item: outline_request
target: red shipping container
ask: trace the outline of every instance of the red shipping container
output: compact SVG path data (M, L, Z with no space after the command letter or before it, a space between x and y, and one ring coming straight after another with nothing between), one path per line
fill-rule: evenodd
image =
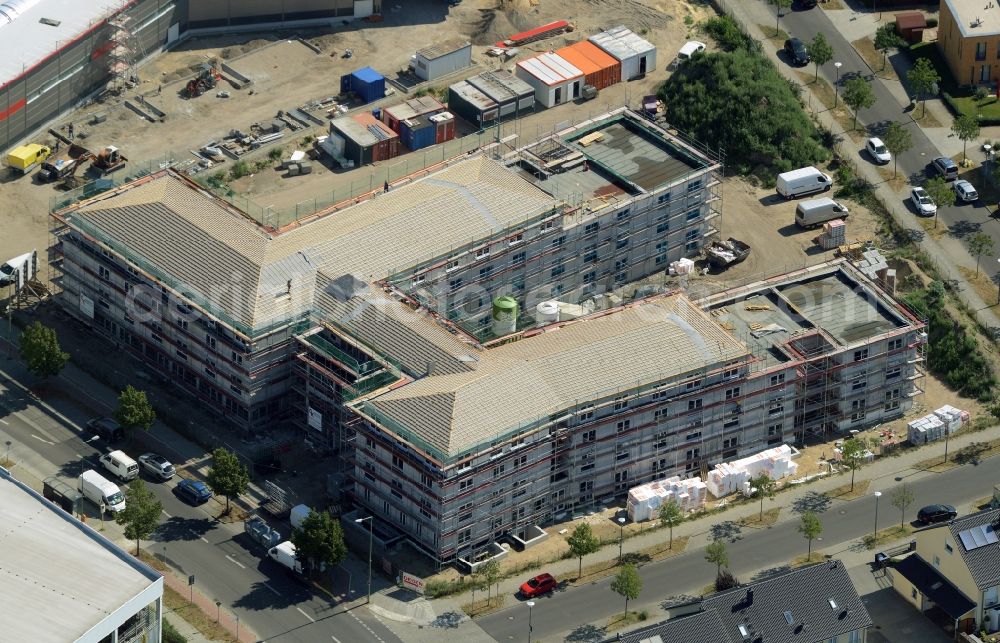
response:
M436 136L435 143L438 144L451 140L455 138L455 118L450 112L443 112L430 118L436 122Z
M586 84L591 85L600 90L615 84L621 81L621 63L592 43L586 40L553 52L584 73Z

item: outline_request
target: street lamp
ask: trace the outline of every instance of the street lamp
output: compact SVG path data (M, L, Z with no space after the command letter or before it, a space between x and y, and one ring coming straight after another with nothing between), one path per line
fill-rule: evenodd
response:
M221 601L217 600L215 601L217 608L217 618L216 622L219 623L221 615Z
M240 626L240 618L237 613L237 615L235 615L236 625L236 639L237 643L239 642Z
M527 601L526 604L529 610L528 636L528 643L531 643L532 631L532 609L536 603L533 601Z
M358 523L369 522L369 542L368 565L368 572L367 597L366 604L370 603L372 578L372 555L373 535L372 537L373 529L373 516L368 516L368 517L356 519L355 522Z
M5 463L8 467L10 462L9 457L10 450L12 443L12 441L8 440L5 442L6 446Z
M624 517L620 517L617 519L620 526L619 552L619 564L621 564L623 555L622 548L623 550L623 532L624 526L626 521Z
M874 539L877 544L877 535L878 515L878 511L879 499L883 493L879 491L874 491L875 503L875 526Z
M835 103L834 108L836 108L838 104L839 100L839 80L840 70L843 64L839 61L834 63L836 71L835 94Z

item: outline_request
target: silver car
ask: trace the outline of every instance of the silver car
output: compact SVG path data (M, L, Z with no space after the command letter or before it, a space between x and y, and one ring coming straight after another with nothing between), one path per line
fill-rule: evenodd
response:
M163 481L169 480L174 476L175 472L173 465L162 456L154 453L147 453L139 456L138 460L140 466L156 479Z
M977 201L979 197L978 193L972 184L965 180L957 180L953 185L957 198L963 202L973 202Z

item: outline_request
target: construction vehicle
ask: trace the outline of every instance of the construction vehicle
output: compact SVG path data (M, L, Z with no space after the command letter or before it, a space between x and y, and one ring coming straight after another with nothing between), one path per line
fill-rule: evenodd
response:
M47 146L38 144L28 144L17 147L8 154L7 160L7 164L11 172L26 175L51 156L52 152L51 148Z
M205 91L210 90L215 88L218 82L222 77L212 64L204 63L198 76L187 83L184 94L188 99L202 95Z
M126 165L128 159L122 155L119 149L113 146L108 146L99 152L92 162L91 169L102 176L117 171Z
M82 165L88 160L93 158L93 154L87 149L75 144L70 144L64 151L55 156L49 157L42 165L37 177L40 182L53 182L60 179L71 179Z

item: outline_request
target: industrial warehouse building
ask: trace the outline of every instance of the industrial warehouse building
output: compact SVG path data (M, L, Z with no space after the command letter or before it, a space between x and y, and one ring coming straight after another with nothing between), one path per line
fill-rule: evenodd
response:
M143 0L108 2L45 0L7 0L0 3L0 109L0 150L8 149L61 114L73 109L89 96L106 89L124 90L140 61L192 33L206 33L231 30L333 23L347 17L364 17L378 10L379 0L284 0L280 3L227 0Z
M87 643L159 643L161 639L163 580L161 575L15 478L6 469L0 468L0 521L4 526L0 549L0 602L3 606L3 639L9 641L53 641Z

